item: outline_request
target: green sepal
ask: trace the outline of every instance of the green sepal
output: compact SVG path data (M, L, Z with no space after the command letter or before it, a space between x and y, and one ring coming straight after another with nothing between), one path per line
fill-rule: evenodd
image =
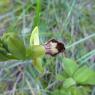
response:
M45 55L45 50L44 46L40 45L34 45L28 48L27 49L27 58L32 58L32 59L41 57Z
M42 66L42 62L41 58L37 58L32 60L33 64L33 65L35 68L39 73L43 73L44 72L44 68Z

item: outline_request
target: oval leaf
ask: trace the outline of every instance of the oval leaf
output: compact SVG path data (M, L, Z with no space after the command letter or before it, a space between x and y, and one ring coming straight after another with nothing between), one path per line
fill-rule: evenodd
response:
M68 58L64 58L63 61L64 62L63 67L65 72L70 76L72 76L75 71L77 70L78 66L75 61Z

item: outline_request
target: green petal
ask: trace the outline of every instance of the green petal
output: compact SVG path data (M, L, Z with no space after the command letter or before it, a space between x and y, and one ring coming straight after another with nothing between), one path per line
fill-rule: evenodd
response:
M37 25L32 32L30 39L30 46L35 45L39 45L39 31Z

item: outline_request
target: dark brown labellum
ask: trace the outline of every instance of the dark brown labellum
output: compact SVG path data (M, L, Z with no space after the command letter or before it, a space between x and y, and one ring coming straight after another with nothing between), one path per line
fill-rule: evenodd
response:
M46 51L46 54L48 54L52 56L54 56L60 53L64 52L65 48L64 43L58 41L54 39L49 40L44 46Z

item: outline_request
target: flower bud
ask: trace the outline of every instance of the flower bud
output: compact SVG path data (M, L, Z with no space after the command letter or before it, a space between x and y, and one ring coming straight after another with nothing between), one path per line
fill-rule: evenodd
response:
M6 44L8 49L10 53L18 59L25 59L26 54L26 50L23 42L21 38L20 40L20 38L17 34L13 33L9 33L5 35L3 39L4 39L5 44Z
M4 48L0 47L0 61L5 61L10 59L10 58L9 54L8 56L6 50Z
M8 60L8 58L4 53L3 55L0 51L0 61L4 61Z

